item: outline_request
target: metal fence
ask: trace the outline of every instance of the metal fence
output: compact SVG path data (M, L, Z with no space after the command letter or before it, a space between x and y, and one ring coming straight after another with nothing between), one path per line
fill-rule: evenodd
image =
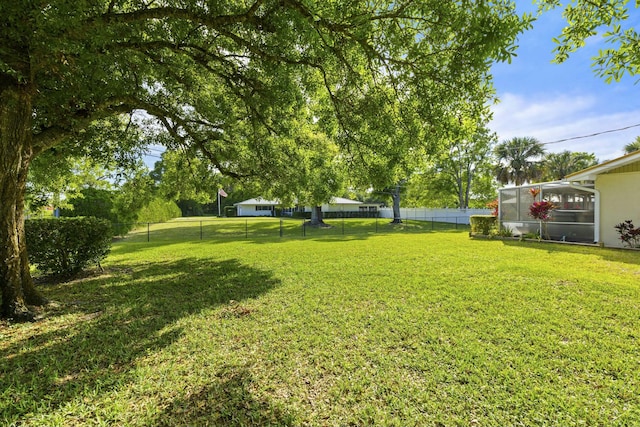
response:
M325 219L325 227L310 226L308 220L279 218L228 218L204 219L182 218L164 223L144 223L114 224L115 234L133 242L148 242L181 240L189 241L221 239L292 238L310 238L388 233L415 233L445 230L468 230L467 218L463 217L453 221L451 217L441 218L403 219L401 224L391 224L387 218L357 219L347 218Z

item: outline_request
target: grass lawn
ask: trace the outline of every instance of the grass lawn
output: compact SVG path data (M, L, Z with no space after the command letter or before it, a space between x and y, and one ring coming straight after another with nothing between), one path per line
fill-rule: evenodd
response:
M126 239L116 244L104 265L106 273L62 284L43 286L46 295L60 303L42 312L42 320L33 324L0 325L0 425L30 426L117 425L137 426L208 425L216 426L319 425L475 426L556 425L619 426L640 425L640 252L552 244L470 239L465 231L359 235L350 237L318 236L307 238L140 242Z
M469 226L465 224L447 223L435 221L428 221L405 219L403 223L398 225L390 225L390 219L324 219L329 228L304 227L304 219L262 217L236 218L188 217L177 219L167 223L139 224L126 238L128 242L188 241L206 240L228 238L234 239L276 237L319 237L353 235L384 234L400 232L418 232L442 230L468 230Z

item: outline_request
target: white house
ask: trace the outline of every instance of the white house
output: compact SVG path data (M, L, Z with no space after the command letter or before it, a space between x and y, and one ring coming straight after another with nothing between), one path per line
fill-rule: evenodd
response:
M283 207L278 200L268 200L258 197L233 204L237 207L237 216L275 216L276 207L282 207L285 215L290 214L295 210L299 211L310 212L312 207L301 207L297 208ZM330 202L322 205L322 212L339 215L344 214L350 216L359 215L364 216L377 214L379 206L378 204L367 204L357 201L339 197L333 197Z
M590 183L594 183L593 191L595 196L594 219L595 232L594 241L609 246L619 247L623 245L614 226L626 220L632 220L636 227L640 227L640 150L566 176L566 180L574 186L588 185Z
M598 243L613 247L623 247L615 226L625 220L633 220L635 227L640 227L640 150L569 175L562 181L503 188L499 190L499 220L502 225L508 227L517 235L534 232L539 229L539 222L529 216L529 207L534 200L529 190L533 187L541 191L538 200L549 200L556 206L547 225L547 237L555 240Z
M275 216L275 208L281 204L277 201L273 200L268 200L257 197L233 204L237 207L237 216Z

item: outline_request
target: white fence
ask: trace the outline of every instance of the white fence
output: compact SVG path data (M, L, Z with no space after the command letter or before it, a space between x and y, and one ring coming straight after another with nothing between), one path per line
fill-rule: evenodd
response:
M452 223L461 224L469 224L469 217L472 215L488 215L492 213L491 209L441 209L419 208L400 208L401 219L431 221ZM393 212L392 208L380 208L379 213L381 218L393 218Z

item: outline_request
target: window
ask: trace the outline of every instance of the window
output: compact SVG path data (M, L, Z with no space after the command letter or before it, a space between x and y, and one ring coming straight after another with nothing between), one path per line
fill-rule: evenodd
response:
M271 211L275 208L272 206L267 206L257 205L255 208L256 211Z

